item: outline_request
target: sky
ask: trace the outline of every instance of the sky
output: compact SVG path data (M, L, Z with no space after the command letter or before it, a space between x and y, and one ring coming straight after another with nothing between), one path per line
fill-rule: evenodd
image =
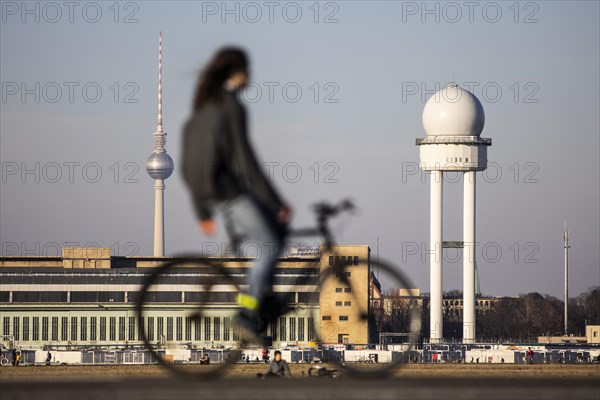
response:
M340 244L368 244L374 255L400 266L423 292L429 292L429 178L418 170L419 152L414 139L425 136L421 116L427 98L452 81L473 92L483 104L486 119L482 137L492 138L488 170L477 174L477 262L482 293L501 297L536 292L563 297L563 227L566 222L571 234L569 291L572 296L600 283L600 190L599 139L600 3L593 1L473 2L351 1L195 2L189 1L1 2L0 38L2 97L0 104L0 238L2 255L58 255L60 245L112 247L114 255L152 255L154 198L153 183L143 165L152 151L157 109L157 51L159 31L163 32L163 116L168 151L177 166L165 186L165 230L167 255L211 250L227 243L222 228L214 238L199 234L189 196L180 175L181 129L187 118L198 73L218 48L228 44L244 47L251 57L251 84L241 96L248 110L251 141L275 184L294 210L293 227L312 225L311 204L321 200L336 201L350 197L359 206L356 214L341 217L332 224ZM444 240L462 240L462 181L460 175L448 173L444 188ZM462 288L461 254L448 249L444 266L443 290ZM313 245L318 239L298 239L302 245Z

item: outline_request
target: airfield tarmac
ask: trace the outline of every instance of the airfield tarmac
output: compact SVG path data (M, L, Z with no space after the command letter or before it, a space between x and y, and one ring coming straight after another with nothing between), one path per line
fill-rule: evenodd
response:
M309 380L306 376L309 364L291 364L293 379L258 380L254 378L257 372L265 371L265 364L242 364L231 367L223 379L206 381L198 380L183 380L172 377L163 367L151 365L55 366L29 366L0 368L0 399L109 399L113 400L126 399L272 399L301 400L366 399L519 399L523 398L540 399L600 399L600 365L582 365L448 364L423 364L409 365L401 368L390 378L378 380L360 380L348 377L337 379L315 378ZM189 366L190 370L201 366Z

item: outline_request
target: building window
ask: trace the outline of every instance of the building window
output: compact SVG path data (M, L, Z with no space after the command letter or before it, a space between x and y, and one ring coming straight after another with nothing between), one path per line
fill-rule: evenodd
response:
M173 317L167 317L167 335L166 340L168 341L172 341L173 339Z
M10 335L10 317L3 317L3 327L2 334L5 335Z
M81 324L80 331L80 337L81 341L87 341L87 317L81 317L80 320L80 326Z
M334 258L333 256L329 256L328 264L331 266L334 265Z
M32 337L33 341L39 341L39 329L40 331L39 317L33 317L33 332Z
M143 340L144 334L145 333L144 329L146 325L145 324L147 319L144 317L133 317L135 318L134 323L134 325L137 324L137 340L139 341Z
M337 293L342 293L342 288L336 288L335 291Z
M272 339L274 339L275 340L277 336L277 324L276 322L272 322L270 325L270 331Z
M286 317L280 317L280 321L279 336L280 341L285 341L286 339Z
M210 322L211 318L209 317L205 317L204 320L204 341L210 341L210 334L211 332L210 327L211 323Z
M42 341L48 341L49 335L48 336L49 322L49 317L42 317Z
M154 341L155 339L154 321L154 317L148 317L147 326L147 337L148 341Z
M307 336L308 341L310 341L314 340L315 336L315 325L314 318L312 317L308 317L307 321L308 325L308 338Z
M294 341L296 340L296 318L294 317L290 317L289 320L289 340Z
M342 321L348 321L348 316L339 316L339 320Z
M163 336L164 336L164 317L157 317L157 340L161 341Z
M322 320L325 321L329 321L331 320L331 316L322 316Z
M15 341L19 341L20 339L20 317L14 317L13 320L13 336Z
M351 301L345 301L344 304L344 306L351 306Z
M71 317L71 336L70 334L71 340L72 342L76 342L78 337L78 318L76 317Z
M224 317L224 321L223 326L224 324L223 340L225 341L229 341L230 339L230 318L228 317Z
M67 341L69 340L68 329L68 316L67 318L66 316L61 318L62 322L61 323L61 341Z
M52 341L58 341L59 339L58 329L59 329L58 317L52 317L52 321L51 338Z
M344 292L347 293L351 293L351 289L349 286L348 288L344 288Z
M183 339L183 326L182 328L183 321L182 323L183 319L182 317L177 317L176 320L176 340L178 341L182 341Z
M354 265L358 265L359 263L359 258L358 256L354 256L354 257L353 261Z
M336 301L335 304L337 306L342 306L342 301Z
M220 335L220 317L214 317L214 340L217 341L221 340Z
M114 342L115 340L116 342L116 332L117 328L116 325L116 317L110 317L109 320L109 340Z
M199 317L193 319L194 323L194 340L199 341L201 340L201 332L202 334L201 325L201 320Z
M300 341L304 341L305 339L305 327L304 321L305 323L305 318L303 317L299 317L298 320L298 340Z
M106 341L106 317L100 317L100 327L99 340L102 341Z
M97 317L91 317L90 328L90 341L97 341Z
M468 158L465 158L465 162L468 162Z
M192 322L193 322L192 318L188 317L186 317L185 322L185 340L187 341L191 341L192 339Z
M125 341L126 326L125 321L125 317L119 317L119 323L118 321L119 326L118 331L119 329L118 340L121 341Z
M29 317L23 317L23 325L22 340L25 341L29 341Z
M128 320L128 340L131 341L135 341L135 332L136 334L135 325L135 318L134 316L130 316Z

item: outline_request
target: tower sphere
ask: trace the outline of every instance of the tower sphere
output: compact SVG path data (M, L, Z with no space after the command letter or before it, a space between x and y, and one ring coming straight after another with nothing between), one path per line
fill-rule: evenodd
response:
M166 179L172 174L174 167L174 163L171 157L165 152L154 152L148 159L146 163L146 169L149 175L154 179Z
M479 136L483 129L485 121L485 115L482 105L475 95L455 84L452 84L433 94L425 105L422 118L424 129L428 136Z

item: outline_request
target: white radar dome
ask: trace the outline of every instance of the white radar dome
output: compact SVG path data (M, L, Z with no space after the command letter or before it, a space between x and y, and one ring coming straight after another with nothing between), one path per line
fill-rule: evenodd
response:
M428 136L479 136L483 129L485 121L484 111L482 105L476 96L455 84L451 84L432 95L425 105L422 118L424 129Z

